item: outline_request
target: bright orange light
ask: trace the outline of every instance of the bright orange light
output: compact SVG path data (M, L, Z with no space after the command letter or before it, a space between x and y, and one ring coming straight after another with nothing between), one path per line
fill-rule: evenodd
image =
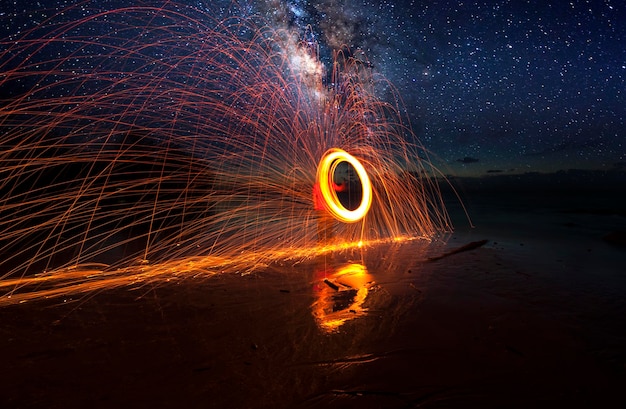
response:
M366 267L360 264L352 263L341 267L325 278L337 288L332 288L326 284L322 284L316 295L316 300L312 306L312 313L318 324L323 331L334 332L346 322L367 315L367 309L362 306L367 298L372 281L372 277L368 273ZM345 305L341 303L336 304L338 300L346 301Z
M345 223L352 223L361 220L368 213L372 200L372 189L369 177L364 167L355 157L340 149L336 148L332 148L325 153L318 166L316 179L318 183L328 211L338 220ZM355 170L360 180L362 188L362 197L360 205L354 210L347 209L341 204L333 187L333 176L337 166L342 162L348 162Z

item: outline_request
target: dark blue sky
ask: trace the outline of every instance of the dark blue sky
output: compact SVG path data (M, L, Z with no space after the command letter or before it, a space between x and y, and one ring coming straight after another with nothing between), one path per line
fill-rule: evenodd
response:
M318 33L320 41L331 46L344 42L353 50L362 49L376 70L396 86L404 100L416 133L429 150L457 174L481 174L489 170L524 172L580 168L611 169L626 161L626 86L626 7L622 1L402 1L378 1L347 0L318 2L294 1L286 2L283 7L291 11L295 25L311 24Z
M455 1L405 1L325 0L316 2L298 0L240 1L237 6L231 1L183 1L182 2L223 15L230 13L259 14L277 28L287 27L303 33L308 25L328 58L331 49L344 44L353 51L362 50L376 72L390 80L402 97L415 132L445 173L481 175L490 170L510 172L545 171L574 168L612 169L626 164L626 44L626 7L622 1ZM3 35L14 33L43 20L65 5L65 0L18 1L0 12ZM93 4L104 9L127 6L119 0L103 0ZM379 89L381 97L388 95L385 89ZM150 1L133 4L156 4Z
M340 28L352 27L350 47L363 49L374 66L397 87L412 118L415 131L427 147L457 173L480 174L488 170L545 171L572 168L594 168L609 169L626 160L626 7L622 1L573 1L569 2L519 1L434 1L376 2L352 0L326 6L322 19L340 21ZM330 28L335 37L338 30L332 24L316 22L320 28Z

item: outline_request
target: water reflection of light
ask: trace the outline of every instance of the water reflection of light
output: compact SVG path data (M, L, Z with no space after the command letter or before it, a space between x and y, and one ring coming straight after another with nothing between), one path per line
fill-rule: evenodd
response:
M372 277L367 272L366 267L360 264L348 264L333 271L319 271L318 280L315 287L315 300L312 306L312 313L319 327L326 332L334 332L346 322L353 319L365 316L368 309L363 307L367 298L369 290L372 284Z

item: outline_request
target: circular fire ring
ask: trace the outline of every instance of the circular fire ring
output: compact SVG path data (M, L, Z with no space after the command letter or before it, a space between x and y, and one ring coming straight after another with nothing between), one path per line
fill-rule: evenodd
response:
M368 175L364 167L355 157L340 149L336 148L332 148L325 153L320 161L318 166L316 179L320 189L326 207L330 214L338 220L345 223L352 223L361 220L368 213L372 200L372 186ZM360 204L356 209L352 210L347 209L339 200L334 186L334 174L337 167L341 162L347 162L354 168L360 180L362 191L362 196Z

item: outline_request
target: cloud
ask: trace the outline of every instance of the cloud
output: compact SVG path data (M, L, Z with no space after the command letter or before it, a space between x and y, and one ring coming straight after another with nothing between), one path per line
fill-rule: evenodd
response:
M469 157L465 157L461 159L457 159L456 161L464 164L467 164L479 162L479 159L477 158Z

